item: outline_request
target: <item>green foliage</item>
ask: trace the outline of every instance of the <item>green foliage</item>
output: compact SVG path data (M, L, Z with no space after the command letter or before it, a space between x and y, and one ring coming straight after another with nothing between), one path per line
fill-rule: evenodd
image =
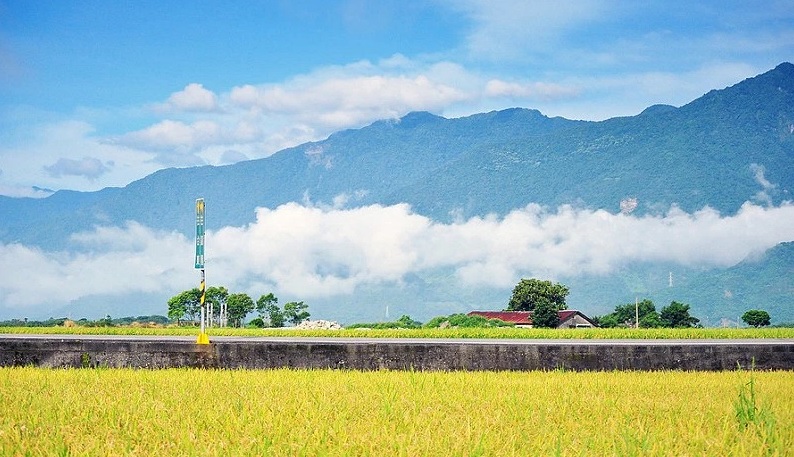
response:
M406 315L402 315L397 321L399 324L403 326L403 328L418 328L422 326L422 323L418 321L412 319L410 316Z
M566 309L566 305L565 300L569 292L568 288L564 285L559 283L553 283L547 280L540 280L534 279L521 279L514 289L510 300L507 309L513 311L532 311L539 305L544 305L554 308L555 311Z
M63 325L67 318L51 318L47 320L28 320L27 318L21 319L12 319L8 320L0 321L0 327L50 327L59 326Z
M734 414L740 431L753 428L765 444L768 455L774 455L774 451L778 448L778 442L776 430L776 423L774 415L771 409L768 405L759 405L756 394L755 385L755 379L752 373L748 382L740 386L737 400L734 403Z
M254 301L246 293L236 293L228 295L227 304L227 312L230 325L237 327L241 327L247 314L253 311L255 307Z
M259 316L264 322L265 326L279 328L284 326L285 320L284 314L277 305L278 300L273 293L268 293L268 294L260 296L256 303L256 309L259 314Z
M402 315L397 321L387 322L365 323L355 323L345 327L348 328L353 328L360 329L364 328L373 329L413 329L422 327L422 323L414 320L409 315Z
M447 322L448 318L447 316L436 316L430 320L426 323L424 325L425 328L438 328L445 322Z
M660 314L660 317L664 327L673 328L681 328L696 327L700 323L699 319L692 316L689 313L690 305L674 301L671 304L663 308Z
M659 314L654 311L646 314L640 317L639 324L639 328L661 328L665 326Z
M298 302L289 302L284 305L284 316L286 320L297 326L299 324L310 317L310 313L305 310L309 307L302 301Z
M208 288L207 287L205 299L207 304L212 304L213 317L220 318L221 306L226 303L229 295L227 288L222 286L213 286Z
M768 326L771 320L770 316L767 311L754 309L755 310L749 310L744 313L741 318L746 324L755 327Z
M498 319L488 319L482 316L476 315L470 315L459 313L446 316L439 316L432 319L423 327L428 328L439 328L443 327L456 328L483 328L506 327L512 327L513 325Z
M187 317L190 320L194 321L200 312L200 301L201 293L198 288L194 288L179 293L168 300L168 317L178 323L183 317Z
M91 360L90 356L87 352L83 352L80 357L81 363L81 367L84 368L90 368L91 364Z
M603 328L620 327L635 327L636 315L639 315L639 328L681 328L694 327L699 324L699 319L689 315L689 306L675 301L663 309L661 314L656 312L654 303L650 299L645 299L636 303L630 303L616 306L615 311L609 314L595 318L599 326Z
M603 327L609 327L626 326L631 327L635 326L637 314L639 317L640 326L648 328L663 327L653 302L649 299L645 299L636 303L630 303L616 306L615 311L610 314L600 318L603 322L599 321L599 325Z
M779 328L775 327L757 328L713 328L643 329L621 328L566 329L520 328L507 325L506 327L477 328L461 328L377 329L359 329L349 326L340 330L306 330L267 328L263 329L222 327L215 327L208 329L209 336L283 336L332 337L351 338L355 337L376 338L457 338L520 339L679 339L752 339L756 338L763 339L775 338L794 339L794 328ZM75 327L4 327L3 333L23 334L118 335L151 335L196 336L196 327L172 327L164 328L142 327L87 327L78 325L88 320L81 319Z
M559 318L557 306L553 303L549 302L541 302L536 305L532 314L532 323L533 327L542 328L556 328L559 323Z
M259 317L253 319L248 323L247 327L252 328L263 328L265 327L265 323L263 319Z

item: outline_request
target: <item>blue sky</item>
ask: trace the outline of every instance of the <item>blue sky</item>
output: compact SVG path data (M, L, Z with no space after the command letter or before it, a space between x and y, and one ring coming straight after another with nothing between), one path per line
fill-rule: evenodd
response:
M794 1L619 2L606 0L554 1L473 0L331 1L113 1L33 2L25 0L0 0L0 195L47 196L37 188L91 190L124 185L162 168L205 164L220 165L267 156L286 147L323 138L340 129L361 127L378 119L398 117L415 110L427 110L449 118L516 106L540 109L545 115L594 120L636 114L656 102L680 106L714 88L722 88L794 59Z

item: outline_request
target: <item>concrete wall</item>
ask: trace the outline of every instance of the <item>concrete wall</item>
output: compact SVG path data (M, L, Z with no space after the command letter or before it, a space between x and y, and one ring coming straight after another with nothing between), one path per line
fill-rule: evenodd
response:
M263 369L281 367L307 368L453 370L540 370L560 369L581 370L732 370L738 367L747 368L754 364L757 369L794 369L794 342L788 341L733 344L699 342L693 345L680 342L570 342L462 342L422 341L358 342L325 340L321 341L219 341L206 345L198 345L191 341L181 340L74 338L25 338L0 336L0 366L82 367L94 366L149 368L186 367Z

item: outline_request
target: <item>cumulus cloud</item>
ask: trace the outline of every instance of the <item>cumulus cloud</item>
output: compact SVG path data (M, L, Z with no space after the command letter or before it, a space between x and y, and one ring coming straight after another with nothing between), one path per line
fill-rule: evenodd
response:
M75 235L72 240L74 245L81 248L79 252L46 252L39 249L16 244L0 245L0 267L4 273L0 277L0 303L10 308L27 308L42 304L64 303L84 297L102 294L124 296L140 292L170 291L177 284L189 285L195 277L190 270L193 242L180 234L154 231L135 223L119 228L99 228L92 232Z
M181 91L173 93L167 100L165 104L159 107L160 109L184 111L197 112L210 112L218 109L218 100L215 93L204 88L202 84L196 83L189 84Z
M42 124L35 123L16 126L13 133L22 141L0 141L0 161L3 165L4 174L0 183L0 195L46 197L38 188L59 189L94 190L111 186L123 186L134 180L153 172L159 168L151 163L152 155L147 152L131 149L118 144L112 144L96 134L95 127L90 123L82 121L56 121Z
M493 79L487 82L484 93L489 97L511 97L525 99L530 99L551 100L561 98L568 98L576 96L579 92L578 88L552 83L536 82L526 83L508 82L497 79Z
M144 149L165 150L182 147L191 149L199 145L212 144L220 142L222 138L220 125L212 121L199 121L189 124L172 120L164 120L142 130L128 133L121 137L120 141L125 144Z
M43 167L50 176L57 178L64 176L81 176L91 181L95 180L109 171L113 164L112 162L104 163L99 158L89 157L84 157L79 160L65 158L59 158L53 165Z
M376 285L399 286L406 276L441 269L455 271L452 279L463 287L511 287L521 277L561 278L585 274L607 274L633 262L669 262L687 266L728 267L781 242L794 240L794 204L767 208L747 203L736 214L724 216L709 208L690 214L674 208L664 215L638 216L564 206L552 211L533 204L500 217L477 217L452 223L440 223L413 212L407 204L342 208L351 196L342 196L330 206L289 203L274 209L258 208L256 222L243 227L228 227L207 234L207 265L214 282L238 290L250 290L254 285L303 299L354 294L358 287ZM15 308L100 294L124 294L155 291L176 292L193 286L192 241L179 234L157 232L132 222L123 228L103 228L73 236L71 252L46 252L16 244L0 245L0 303Z
M297 80L285 85L258 86L248 85L236 87L230 92L230 100L238 106L259 109L268 113L293 115L310 113L321 123L329 127L343 127L383 118L392 118L413 110L436 110L467 98L467 94L451 85L420 75L414 77L377 75L373 76L355 76L315 81Z

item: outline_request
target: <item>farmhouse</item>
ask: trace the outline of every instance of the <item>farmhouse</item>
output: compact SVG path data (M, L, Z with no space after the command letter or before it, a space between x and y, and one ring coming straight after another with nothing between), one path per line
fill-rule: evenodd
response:
M523 327L532 328L531 312L525 311L472 311L467 314L472 316L476 315L491 319L498 319L513 324L517 327ZM559 323L557 328L592 328L597 325L589 318L578 310L563 310L558 311Z

